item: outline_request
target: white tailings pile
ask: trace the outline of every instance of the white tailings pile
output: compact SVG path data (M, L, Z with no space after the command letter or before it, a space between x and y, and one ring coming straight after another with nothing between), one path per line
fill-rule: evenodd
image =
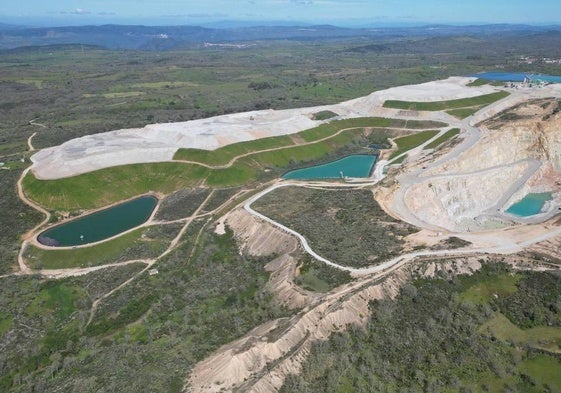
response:
M323 122L311 120L313 114L322 110L330 110L339 114L341 119L365 116L399 116L399 110L394 110L382 108L383 102L390 99L416 101L437 101L472 97L497 91L491 86L466 87L475 78L453 77L448 79L415 85L397 87L373 93L368 96L333 105L285 110L266 110L226 115L186 122L154 124L143 128L119 130L86 136L68 141L61 145L45 149L32 156L34 175L40 179L54 179L72 176L104 168L127 164L170 161L178 148L190 148L212 150L233 143L274 136L291 134L317 126Z

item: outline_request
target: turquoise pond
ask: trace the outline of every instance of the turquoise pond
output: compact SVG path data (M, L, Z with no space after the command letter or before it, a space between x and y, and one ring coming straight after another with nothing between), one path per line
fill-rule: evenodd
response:
M511 206L505 212L521 217L527 217L535 215L541 212L543 207L546 202L552 199L552 193L548 192L546 193L532 193L528 194L522 199Z
M81 245L101 241L119 234L142 224L147 221L157 204L158 199L152 196L143 196L100 211L76 219L53 227L43 232L38 236L38 240L41 244L58 247Z
M561 83L561 76L555 76L539 74L518 73L514 72L485 72L481 73L470 75L478 78L492 81L509 82L522 82L526 77L530 77L531 79L540 80L547 82L554 83Z
M281 177L284 179L305 180L322 179L334 179L343 177L358 178L362 178L369 177L377 158L375 155L351 155L344 158L324 164L293 170L286 173Z

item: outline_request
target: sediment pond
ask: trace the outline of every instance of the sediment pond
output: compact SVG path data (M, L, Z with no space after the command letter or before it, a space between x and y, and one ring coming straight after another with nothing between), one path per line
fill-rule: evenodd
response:
M554 83L561 83L561 76L555 76L538 74L534 74L511 72L484 72L482 73L471 75L478 78L492 81L509 82L523 82L527 76L533 80L540 80L545 82Z
M81 245L96 242L107 239L140 225L147 221L157 204L158 200L155 196L143 196L138 198L104 209L50 228L43 232L38 236L38 240L41 244L58 247L64 247Z
M334 179L347 177L352 178L364 178L370 176L372 169L376 162L377 156L362 154L360 155L351 155L341 159L327 163L319 165L293 170L286 173L281 177L284 179L303 180L324 179Z
M543 207L547 201L551 200L553 193L547 192L545 193L528 193L525 197L508 208L505 212L521 217L529 217L538 214L542 211Z

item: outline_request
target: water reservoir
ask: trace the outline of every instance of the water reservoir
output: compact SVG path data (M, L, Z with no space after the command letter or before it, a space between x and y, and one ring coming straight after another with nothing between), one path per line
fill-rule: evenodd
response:
M346 177L355 178L364 178L369 177L377 158L375 155L351 155L344 158L324 164L293 170L286 173L281 177L284 179L304 180L325 179L334 179Z
M523 82L527 76L533 80L540 80L545 82L556 83L561 83L561 76L556 76L537 74L520 73L510 72L485 72L481 73L471 75L471 76L491 81L510 82Z
M521 217L527 217L532 216L538 214L542 211L544 204L548 201L552 199L552 193L548 192L544 193L528 193L525 197L508 208L505 212Z
M147 221L157 204L158 200L155 196L143 196L114 206L67 222L53 227L43 232L38 236L38 240L41 244L59 247L80 245L97 242L114 236L138 226Z

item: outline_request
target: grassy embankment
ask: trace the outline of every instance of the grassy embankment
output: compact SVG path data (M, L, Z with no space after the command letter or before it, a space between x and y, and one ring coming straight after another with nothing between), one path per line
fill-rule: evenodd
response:
M489 85L498 87L502 86L506 83L505 82L497 81L491 81L484 79L479 78L474 81L468 84L467 85L467 86L472 87L476 87L480 86Z
M422 111L445 111L449 114L458 118L462 119L469 116L490 104L508 96L508 92L501 91L499 92L473 97L446 101L422 102L414 102L394 100L389 100L385 101L383 106L388 108Z
M445 142L451 139L460 133L460 131L457 127L448 131L430 143L425 146L424 149L434 149L438 147L444 143Z
M429 130L427 131L423 131L415 134L409 135L403 137L395 138L394 141L397 145L397 150L393 152L390 156L390 160L424 143L438 134L439 131L433 130ZM397 163L401 162L405 159L407 155L404 155L403 157L393 162L393 163Z
M211 187L226 187L247 184L267 175L266 170L279 174L283 168L293 167L301 163L317 161L336 157L336 151L348 153L367 145L369 140L375 139L377 135L371 135L366 139L362 137L364 127L405 127L405 121L392 119L376 118L357 118L329 123L297 134L304 142L313 142L333 135L342 129L350 129L324 141L300 146L294 143L289 148L267 152L260 152L260 150L284 146L288 143L286 137L276 137L235 144L211 152L191 149L177 154L183 158L209 165L225 165L233 158L241 154L252 153L251 155L241 158L232 167L213 169L191 163L172 162L128 165L103 169L73 177L55 180L39 180L30 174L24 180L25 191L30 198L49 209L56 210L70 210L95 208L151 191L169 193L179 189L203 185ZM407 121L407 127L421 129L427 127L446 126L435 122L415 122Z

